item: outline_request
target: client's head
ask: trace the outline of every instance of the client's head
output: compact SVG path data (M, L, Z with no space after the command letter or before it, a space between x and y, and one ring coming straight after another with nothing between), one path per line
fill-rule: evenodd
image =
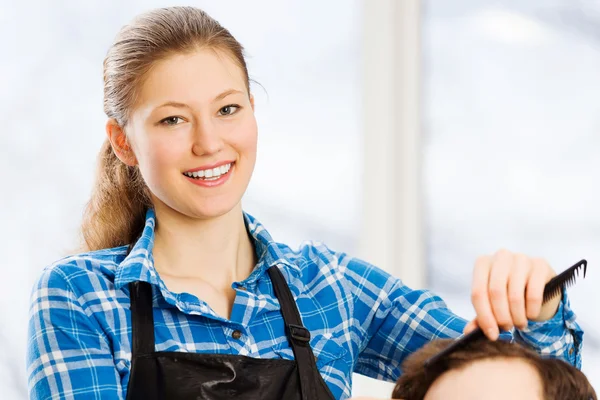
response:
M494 400L499 399L526 400L597 400L594 390L583 373L571 365L560 360L540 357L537 353L520 345L501 341L482 340L467 344L428 368L424 368L424 362L429 358L448 346L453 340L447 339L432 341L407 358L402 366L403 375L399 378L391 398L409 400L472 400L479 399Z

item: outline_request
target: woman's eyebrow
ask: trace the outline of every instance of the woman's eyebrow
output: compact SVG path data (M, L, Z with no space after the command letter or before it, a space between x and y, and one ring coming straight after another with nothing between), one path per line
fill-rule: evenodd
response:
M216 96L215 99L212 101L215 102L221 100L228 96L232 94L243 94L245 93L241 91L236 89L229 89Z
M155 108L155 110L160 108L169 106L177 108L190 108L187 104L173 101L168 101Z
M241 91L236 89L229 89L216 96L213 102L219 101L230 95L235 94L243 94L245 93ZM177 108L191 108L187 104L174 101L168 101L164 103L155 108L155 110L160 108L169 106Z

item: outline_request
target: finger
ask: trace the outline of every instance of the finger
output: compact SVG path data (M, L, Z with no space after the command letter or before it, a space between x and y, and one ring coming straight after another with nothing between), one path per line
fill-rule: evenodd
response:
M477 258L473 274L471 299L477 315L477 323L490 340L494 340L498 337L499 331L490 303L488 293L488 286L492 261L491 257L487 256Z
M508 279L514 263L514 258L513 254L507 251L501 250L494 257L490 273L489 288L489 296L492 309L497 325L506 330L512 329L513 324L512 318L510 311L508 300Z
M541 310L543 298L543 293L548 273L547 265L543 259L535 259L532 261L533 267L526 285L526 314L528 319L532 320L538 317Z
M508 298L510 309L511 318L515 326L523 330L527 325L527 319L525 303L525 290L528 278L533 268L532 261L526 256L518 253L514 258L515 260L513 268L509 277L508 286Z
M463 334L467 334L469 333L478 327L477 322L476 324L476 319L473 320L467 323L463 331Z

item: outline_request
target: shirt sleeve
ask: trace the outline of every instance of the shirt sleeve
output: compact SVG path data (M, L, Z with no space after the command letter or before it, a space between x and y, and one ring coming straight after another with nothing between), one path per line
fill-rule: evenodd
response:
M28 333L27 365L29 398L33 400L60 399L106 399L110 400L123 399L120 380L108 342L98 323L87 314L78 300L78 296L69 283L68 275L58 267L45 269L33 289L31 297Z
M461 334L467 322L451 312L441 298L426 290L413 290L404 285L401 281L382 270L356 258L347 260L345 276L354 294L354 321L359 325L359 331L363 333L362 342L359 346L360 353L353 371L383 381L395 382L401 374L401 365L405 358L433 339L456 337Z
M429 341L440 338L454 338L461 335L468 321L454 314L440 297L427 290L413 290L403 284L401 280L376 267L356 258L351 258L344 261L340 259L340 265L346 264L345 276L354 294L354 322L360 325L359 330L363 334L354 371L361 374L384 381L395 382L401 374L401 364L407 356L420 348ZM573 342L581 344L582 334L580 329L574 322L574 316L568 307L568 302L565 298L554 318L548 321L537 323L531 322L528 328L514 333L514 338L540 353L564 359L576 366L580 366L579 348L573 351ZM513 340L513 335L508 333L501 335L505 339Z
M527 328L514 331L514 340L518 342L533 348L542 355L564 360L579 369L582 367L582 358L581 354L583 343L583 329L575 322L576 316L570 306L570 302L568 298L567 291L563 291L562 299L558 309L554 317L546 321L540 322L529 321Z

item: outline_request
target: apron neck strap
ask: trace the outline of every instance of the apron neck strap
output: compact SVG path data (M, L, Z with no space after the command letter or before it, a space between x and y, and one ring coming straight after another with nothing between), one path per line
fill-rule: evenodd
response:
M277 266L275 265L267 269L275 290L275 294L279 301L281 306L281 310L286 327L286 332L294 354L299 374L302 396L302 400L308 400L317 399L316 386L314 380L315 375L314 372L315 367L314 355L310 346L310 333L303 325L296 303L283 275Z
M130 293L131 309L132 337L132 360L135 356L152 354L155 350L154 323L152 307L152 287L150 283L141 281L136 281L129 284Z

